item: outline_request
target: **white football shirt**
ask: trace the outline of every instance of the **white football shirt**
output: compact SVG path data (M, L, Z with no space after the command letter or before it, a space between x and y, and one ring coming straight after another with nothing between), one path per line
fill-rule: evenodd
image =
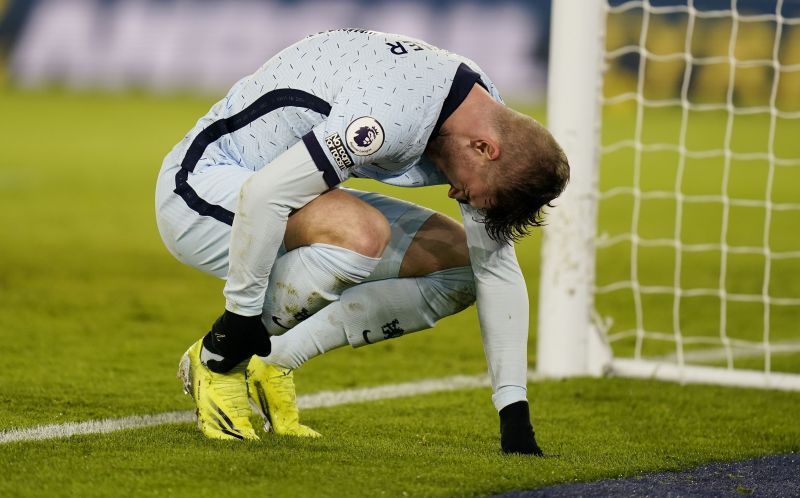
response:
M500 95L490 79L471 60L408 37L365 30L342 29L312 35L278 53L252 74L240 80L194 127L181 144L185 151L174 189L194 211L232 225L229 275L225 289L227 309L248 316L260 314L270 272L290 211L301 207L329 187L334 187L351 176L371 178L394 185L417 186L448 183L442 174L423 155L427 143L477 83L500 102ZM491 241L473 208L461 206L477 288L477 303L485 349L498 408L524 398L527 368L528 299L525 285L512 245ZM222 165L245 168L259 173L253 176L251 190L264 195L241 195L238 215L202 199L187 182L188 175L201 169ZM270 200L266 208L251 196Z

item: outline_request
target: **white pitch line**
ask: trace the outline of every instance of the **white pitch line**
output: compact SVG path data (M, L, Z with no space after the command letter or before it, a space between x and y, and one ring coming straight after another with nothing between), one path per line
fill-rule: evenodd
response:
M69 437L75 435L107 433L127 429L149 427L168 424L186 423L194 421L194 411L182 411L180 412L170 412L151 415L131 416L120 418L95 420L36 426L31 428L13 429L0 432L0 444L21 441L30 441Z
M298 407L302 409L310 409L324 407L329 407L353 403L359 403L447 391L490 386L490 381L487 375L469 376L458 375L450 377L435 379L430 379L414 382L387 385L365 388L360 388L337 391L323 391L313 394L298 396Z
M311 409L426 394L490 386L490 381L487 375L470 376L458 375L450 377L396 384L336 391L323 391L312 394L298 396L298 407L304 409ZM0 444L21 441L29 441L62 438L78 435L108 433L123 430L173 424L191 423L195 421L194 411L177 411L157 414L47 425L0 431ZM533 373L528 376L532 380L538 379Z

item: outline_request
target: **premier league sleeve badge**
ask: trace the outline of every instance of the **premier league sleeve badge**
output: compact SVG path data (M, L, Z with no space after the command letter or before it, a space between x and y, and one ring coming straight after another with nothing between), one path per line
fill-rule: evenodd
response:
M385 138L384 130L381 124L375 119L369 116L364 116L356 119L346 128L346 142L347 146L355 155L362 156L366 156L371 155L378 151L383 145Z

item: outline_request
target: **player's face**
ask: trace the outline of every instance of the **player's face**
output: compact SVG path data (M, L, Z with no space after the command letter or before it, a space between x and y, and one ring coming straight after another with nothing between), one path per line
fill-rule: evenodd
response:
M492 184L489 180L489 172L492 165L486 154L480 153L465 140L451 139L444 138L429 146L428 155L440 171L446 176L451 187L447 195L463 204L468 204L477 209L487 209L494 203Z
M491 206L493 202L491 189L488 180L485 169L487 165L461 163L444 171L450 184L450 188L448 192L449 197L456 200L461 203L466 204L478 209L485 209Z

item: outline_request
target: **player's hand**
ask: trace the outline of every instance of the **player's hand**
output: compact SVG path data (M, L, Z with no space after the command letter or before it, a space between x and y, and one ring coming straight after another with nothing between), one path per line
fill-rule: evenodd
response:
M226 310L214 323L209 333L203 338L203 348L213 355L222 357L222 359L209 358L203 362L212 372L223 373L228 372L240 363L254 355L267 356L271 351L270 337L259 316L246 317Z
M530 421L529 409L529 405L527 401L518 401L501 409L499 413L500 419L501 449L505 453L532 454L538 456L543 456L543 452L539 447L535 439L533 428Z

